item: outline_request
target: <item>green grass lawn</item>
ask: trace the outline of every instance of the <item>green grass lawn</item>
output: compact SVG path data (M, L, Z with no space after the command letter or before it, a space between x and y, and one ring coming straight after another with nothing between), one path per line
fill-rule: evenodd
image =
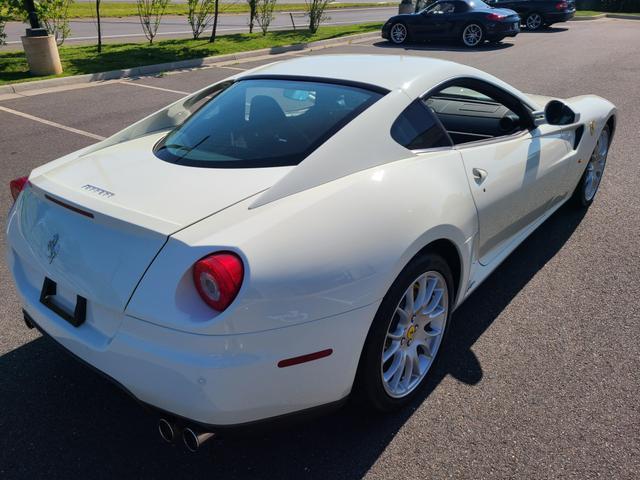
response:
M153 64L226 54L257 49L291 45L355 34L375 31L381 29L382 23L367 23L357 25L320 27L316 34L312 34L307 31L273 31L264 36L260 33L226 35L218 37L213 44L204 39L198 40L183 39L158 41L151 45L143 43L108 44L103 46L103 52L99 55L95 46L67 46L59 48L64 71L60 76L66 76L129 68ZM20 82L54 77L33 77L29 75L25 57L22 51L0 52L0 84Z
M101 2L101 17L115 17L138 16L136 2ZM76 2L70 5L68 13L69 18L93 18L96 16L95 7L95 2ZM328 8L332 9L394 6L399 5L395 2L379 3L374 2L366 3L352 3L346 2L342 3L329 4ZM248 4L244 1L232 4L220 4L220 13L248 13L249 9ZM188 11L188 5L186 4L169 4L166 11L166 15L187 15ZM306 6L303 4L293 4L284 3L275 5L275 11L304 11Z
M604 13L606 12L602 12L587 10L577 10L575 13L576 16L592 16L599 15Z
M640 16L640 13L610 12L605 12L586 10L580 10L576 11L576 16L593 16L610 13L616 14L617 13L623 15L629 15Z

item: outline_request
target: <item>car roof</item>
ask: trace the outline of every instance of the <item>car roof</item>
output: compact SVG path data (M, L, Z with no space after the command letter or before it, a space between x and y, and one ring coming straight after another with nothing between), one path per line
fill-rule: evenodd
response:
M495 80L491 76L474 68L453 62L432 58L406 55L346 54L344 55L312 55L274 63L240 74L236 78L240 79L244 76L255 75L269 75L300 76L340 80L370 84L389 90L403 89L413 96L419 96L435 86L449 79L460 76L469 76L491 80Z

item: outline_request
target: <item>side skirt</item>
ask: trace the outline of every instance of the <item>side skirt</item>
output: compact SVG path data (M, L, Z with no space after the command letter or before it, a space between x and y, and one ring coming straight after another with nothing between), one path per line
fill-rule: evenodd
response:
M517 247L541 225L563 205L569 200L570 195L568 195L557 203L540 217L514 235L500 253L487 265L483 265L476 259L472 262L467 290L462 301L468 297Z

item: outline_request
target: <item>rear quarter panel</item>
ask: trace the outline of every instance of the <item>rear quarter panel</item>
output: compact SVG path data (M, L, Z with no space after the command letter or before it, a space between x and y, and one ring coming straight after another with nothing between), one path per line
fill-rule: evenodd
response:
M459 153L450 149L415 156L408 150L406 159L368 169L252 209L248 200L200 222L172 236L165 247L144 276L127 309L128 315L181 330L206 334L234 334L273 329L329 317L380 302L399 272L419 250L432 241L442 238L450 239L459 249L464 267L462 284L466 281L471 242L466 242L476 233L476 214ZM241 255L245 263L245 279L237 299L224 313L217 315L204 304L193 287L191 267L199 258L219 250L233 250Z

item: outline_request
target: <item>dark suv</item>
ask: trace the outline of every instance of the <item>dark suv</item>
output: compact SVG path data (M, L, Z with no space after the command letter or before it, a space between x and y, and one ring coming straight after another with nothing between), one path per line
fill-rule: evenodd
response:
M569 20L574 16L576 10L575 5L575 0L483 0L488 4L495 8L506 8L516 11L520 16L524 25L529 30L538 30L544 26L549 26L552 24Z

